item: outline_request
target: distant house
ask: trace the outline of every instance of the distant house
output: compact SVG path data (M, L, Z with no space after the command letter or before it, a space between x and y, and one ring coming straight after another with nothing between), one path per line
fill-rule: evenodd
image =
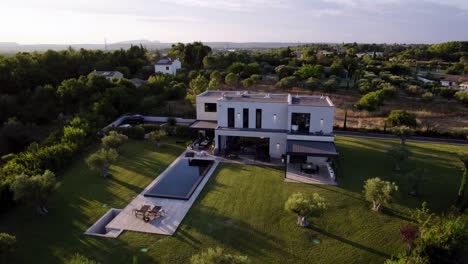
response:
M124 77L123 73L122 73L118 71L98 71L94 70L91 74L95 74L98 75L103 76L107 79L110 80L123 78Z
M146 81L138 78L133 78L129 80L131 81L129 82L131 82L136 86L134 87L139 87L144 84L146 83Z
M464 82L459 85L459 89L464 91L468 91L468 81L466 82Z
M317 56L322 55L327 55L325 56L332 55L335 53L330 51L324 50L318 50L316 54Z
M174 75L176 74L177 70L181 68L181 62L177 59L166 58L162 58L155 63L155 72L157 73L161 73Z
M441 85L447 87L455 88L459 88L461 89L462 87L458 85L459 83L464 84L462 83L468 82L468 77L461 76L457 75L448 75L441 79L440 81Z
M361 52L363 53L358 53L355 55L359 58L360 58L366 55L371 56L369 57L374 57L375 54L375 57L383 57L384 53L382 52Z
M424 83L435 83L435 81L429 79L419 76L417 76L417 78L418 80L423 82Z
M294 51L293 50L292 55L299 59L301 59L303 55L301 51Z

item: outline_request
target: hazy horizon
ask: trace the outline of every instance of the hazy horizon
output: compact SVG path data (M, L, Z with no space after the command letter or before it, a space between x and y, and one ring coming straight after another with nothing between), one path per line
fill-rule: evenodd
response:
M102 44L106 38L108 43L136 40L160 41L164 43L200 41L207 42L246 42L335 43L349 42L370 43L433 43L468 39L468 1L460 0L437 1L433 0L291 0L253 0L249 1L243 0L222 1L218 0L95 0L77 0L70 2L55 0L1 0L0 7L3 11L0 21L3 25L0 29L0 42L13 42L25 45L58 44Z

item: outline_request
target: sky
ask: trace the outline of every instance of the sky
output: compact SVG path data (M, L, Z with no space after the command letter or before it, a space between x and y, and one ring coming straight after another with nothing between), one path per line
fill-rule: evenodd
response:
M103 43L105 38L109 43L140 39L165 42L219 41L224 42L328 42L405 43L435 43L453 40L468 40L468 0L281 0L233 0L229 1L213 0L0 0L0 42L16 42L22 44L58 44Z

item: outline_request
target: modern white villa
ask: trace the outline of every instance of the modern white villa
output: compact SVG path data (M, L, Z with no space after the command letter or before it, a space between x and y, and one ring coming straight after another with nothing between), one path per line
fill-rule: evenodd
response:
M175 75L177 72L177 70L181 69L181 64L180 60L176 59L166 58L162 58L155 63L155 73L159 73Z
M211 137L214 141L214 155L224 155L234 152L255 154L258 158L275 159L281 159L287 163L303 164L313 160L321 159L325 160L338 155L334 142L333 128L335 107L329 97L323 96L313 96L282 94L255 94L238 91L213 91L209 90L197 96L196 101L197 120L190 127L197 130L201 136Z

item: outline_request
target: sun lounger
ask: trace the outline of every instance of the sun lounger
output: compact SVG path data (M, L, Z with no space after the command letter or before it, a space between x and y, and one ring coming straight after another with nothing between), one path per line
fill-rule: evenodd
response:
M144 217L150 208L151 208L150 205L144 205L139 209L133 209L133 214L134 212L135 217L142 216Z
M154 206L151 210L147 211L143 219L145 222L149 222L149 221L157 218L161 216L164 212L161 206Z

